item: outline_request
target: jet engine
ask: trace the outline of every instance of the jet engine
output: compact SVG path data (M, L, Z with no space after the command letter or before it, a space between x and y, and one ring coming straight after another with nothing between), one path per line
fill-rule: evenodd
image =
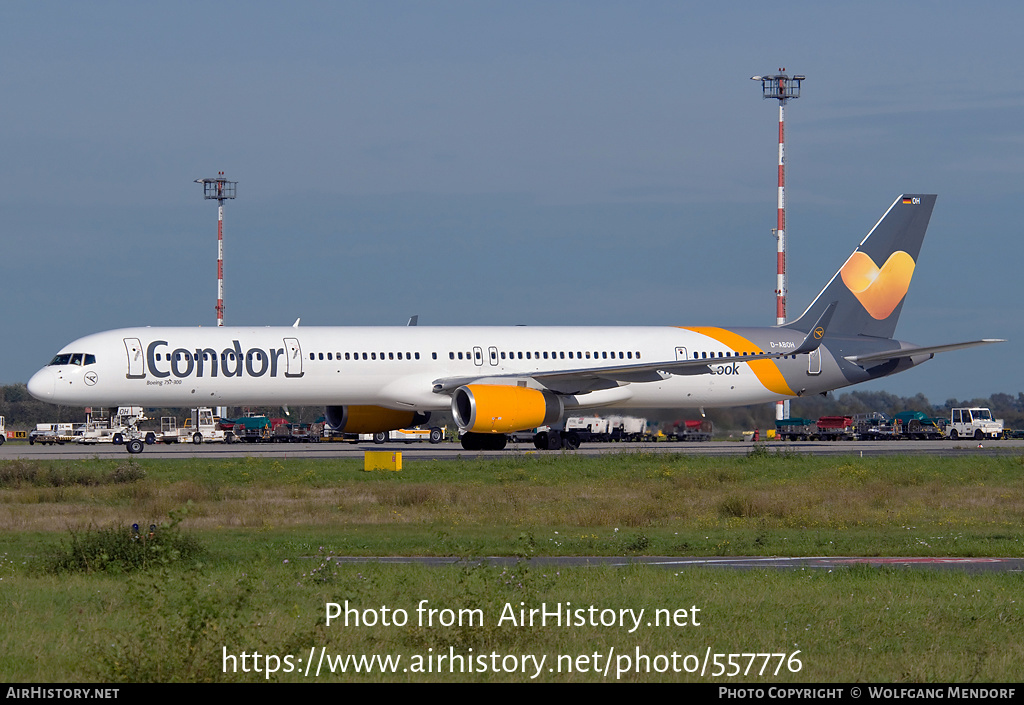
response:
M416 426L425 423L429 420L430 414L413 411L395 410L371 405L357 406L326 406L325 417L328 428L335 432L371 434Z
M505 385L468 385L457 388L452 396L452 413L461 433L505 433L558 423L564 412L564 406L560 397L553 393L525 387Z

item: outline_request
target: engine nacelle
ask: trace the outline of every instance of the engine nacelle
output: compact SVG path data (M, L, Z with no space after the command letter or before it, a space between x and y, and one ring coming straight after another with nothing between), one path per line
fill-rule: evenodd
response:
M413 411L395 410L377 406L355 406L328 406L325 410L325 418L328 428L335 432L370 434L412 427L425 423L429 420L430 414Z
M461 433L505 433L558 423L564 412L564 406L560 397L552 392L511 385L465 385L455 390L452 399L452 413Z

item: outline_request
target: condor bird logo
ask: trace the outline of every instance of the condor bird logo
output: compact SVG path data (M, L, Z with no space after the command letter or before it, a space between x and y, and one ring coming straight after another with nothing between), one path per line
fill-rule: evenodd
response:
M915 266L914 260L907 252L895 251L880 268L875 263L869 255L858 250L850 258L841 270L842 280L870 315L877 320L884 320L892 313L907 293Z

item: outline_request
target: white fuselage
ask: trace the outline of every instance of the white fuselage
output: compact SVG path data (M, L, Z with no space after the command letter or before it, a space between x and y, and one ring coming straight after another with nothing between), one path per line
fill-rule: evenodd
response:
M805 356L747 363L730 361L729 357L759 351L778 353L795 347L802 335L782 328L738 329L758 332L759 343L725 329L690 329L675 327L381 327L154 328L127 328L86 336L66 345L52 363L32 377L28 387L36 398L67 404L170 406L271 405L375 405L393 409L440 410L451 406L451 387L437 382L448 380L482 383L497 377L500 383L536 385L531 375L566 372L570 379L587 378L587 370L675 361L705 355L710 362L703 374L664 375L663 380L619 381L572 395L573 389L558 390L569 395L567 406L585 408L611 405L636 408L726 406L774 401L810 390L810 382L799 392L786 380L808 368Z

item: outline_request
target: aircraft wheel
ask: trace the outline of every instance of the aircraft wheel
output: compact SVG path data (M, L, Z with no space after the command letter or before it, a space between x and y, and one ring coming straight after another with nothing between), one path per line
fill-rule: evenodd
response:
M580 446L581 442L578 434L574 432L571 432L563 436L563 448L569 450L577 450Z
M492 434L486 441L485 449L490 450L502 450L506 447L508 440L507 434Z
M144 442L138 439L133 439L128 442L127 447L127 451L131 454L137 454L142 452L144 448Z

